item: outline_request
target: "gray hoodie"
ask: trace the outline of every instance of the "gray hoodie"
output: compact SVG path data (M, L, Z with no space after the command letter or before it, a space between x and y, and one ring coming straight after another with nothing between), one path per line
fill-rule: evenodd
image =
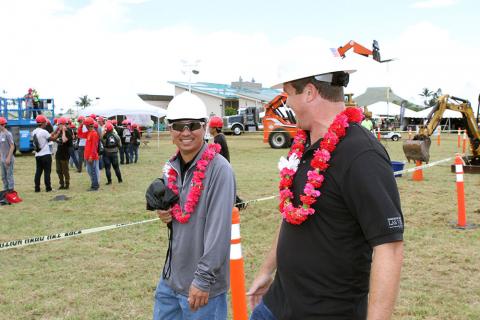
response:
M236 189L234 173L229 163L221 156L217 154L207 167L203 181L204 188L195 210L186 224L181 224L174 219L172 224L173 230L171 270L170 278L164 281L176 292L188 297L189 289L191 284L204 291L208 291L210 297L214 297L227 291L229 286L229 262L232 209L235 201ZM190 166L185 175L185 182L181 178L179 157L167 163L176 170L178 174L177 180L180 196L180 204L183 209L189 193L193 174L196 169L196 165L207 145L205 144Z

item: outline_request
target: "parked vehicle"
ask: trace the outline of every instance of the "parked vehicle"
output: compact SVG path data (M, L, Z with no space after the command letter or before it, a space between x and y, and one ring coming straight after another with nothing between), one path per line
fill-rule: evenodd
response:
M393 141L399 141L397 140L401 139L401 133L391 131L389 132L380 132L380 135L382 139L391 139Z
M31 133L37 126L35 119L36 115L42 114L53 123L54 114L54 99L37 99L33 105L33 107L27 107L27 98L8 98L0 97L0 116L5 117L8 122L7 129L11 132L18 151L22 153L27 153L34 150ZM30 102L28 105L32 105Z
M237 115L227 116L223 117L223 132L228 133L232 133L235 135L239 135L246 131L258 131L261 124L259 114L258 108L254 107L248 107L239 109L239 113Z

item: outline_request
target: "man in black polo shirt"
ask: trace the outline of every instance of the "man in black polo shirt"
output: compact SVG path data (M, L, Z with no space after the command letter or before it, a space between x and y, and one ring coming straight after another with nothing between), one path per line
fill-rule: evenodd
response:
M250 319L345 319L352 320L369 319L390 319L398 292L401 267L403 259L403 219L398 191L387 152L366 129L354 121L344 122L337 120L339 114L346 115L342 87L347 85L351 71L342 65L342 60L331 64L284 78L279 85L288 95L287 103L295 112L298 128L305 131L306 137L298 163L290 156L292 167L296 169L290 189L293 208L298 212L307 207L314 209L300 220L290 219L284 206L284 217L278 234L248 293L252 307L256 305ZM316 162L312 160L327 148L322 143L334 120L345 126L345 134L329 153L328 168L320 172L323 176L320 186L313 190L307 190L306 183L314 178ZM306 207L307 193L317 200Z

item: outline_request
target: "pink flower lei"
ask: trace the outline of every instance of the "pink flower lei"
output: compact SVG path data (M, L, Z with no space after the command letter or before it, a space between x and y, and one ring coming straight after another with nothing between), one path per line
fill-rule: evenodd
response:
M194 212L202 193L203 187L202 181L205 177L205 172L210 162L221 149L221 145L213 143L209 145L202 155L200 160L196 164L196 170L193 174L192 182L183 211L179 203L176 203L172 208L172 217L182 224L188 223L191 215ZM179 190L176 181L177 181L178 173L174 168L170 167L168 170L168 179L167 186L177 195L179 195Z
M295 208L292 202L293 194L290 189L293 183L293 178L296 171L286 168L282 169L280 173L281 180L279 186L280 200L279 209L284 219L289 223L298 225L302 223L311 215L316 211L311 207L317 200L321 193L317 190L322 186L324 179L323 173L328 169L331 153L335 150L338 143L346 134L346 129L349 125L349 122L361 122L364 117L360 108L349 107L337 115L325 134L318 149L314 152L314 156L310 164L313 169L307 172L307 181L304 188L304 194L300 196L300 200L303 204ZM296 154L299 160L301 159L305 148L305 144L307 136L304 130L298 130L288 155Z

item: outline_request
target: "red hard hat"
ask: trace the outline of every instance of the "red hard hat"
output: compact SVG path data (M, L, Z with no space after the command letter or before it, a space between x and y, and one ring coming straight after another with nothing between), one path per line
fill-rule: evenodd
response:
M128 120L126 119L122 121L123 126L124 125L127 125L128 124Z
M93 118L89 117L88 117L82 122L87 126L89 126L94 124L94 122Z
M98 116L97 119L98 122L104 122L104 118L102 116Z
M43 115L37 115L35 120L36 120L37 123L45 123L47 122L47 118Z
M57 124L58 120L59 119L55 117L53 120L54 124Z
M97 129L98 127L98 123L94 121L94 128Z
M57 118L57 124L66 124L67 122L66 118L62 117L61 116L58 120Z
M2 117L0 117L0 125L7 124L7 122L6 118Z
M71 121L70 117L65 117L67 123L71 123Z
M214 117L210 118L209 125L212 128L220 128L220 130L223 126L223 121L220 117L216 116L212 116Z
M109 132L113 130L113 126L111 122L107 122L105 127L107 132Z
M74 128L76 128L75 124L73 122L69 124L71 125L69 127L73 129Z
M96 115L92 113L89 117L93 118L91 119L96 119Z
M83 122L85 119L85 117L83 116L79 116L77 119L78 122Z
M115 119L111 120L111 123L114 125L118 124L117 123L117 121L118 120Z

